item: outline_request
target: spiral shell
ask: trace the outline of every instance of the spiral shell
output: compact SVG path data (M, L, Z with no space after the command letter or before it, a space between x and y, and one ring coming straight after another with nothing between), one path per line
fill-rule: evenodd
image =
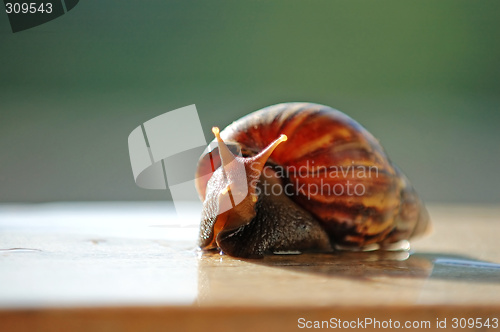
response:
M281 178L283 185L288 185L287 196L296 204L310 213L321 224L333 245L363 248L372 244L386 245L410 238L423 233L429 228L429 216L422 202L406 177L390 160L377 139L358 123L343 113L327 106L308 103L283 103L256 111L234 122L221 132L220 136L233 152L240 152L245 157L254 156L271 144L278 136L285 134L289 141L277 146L267 162ZM201 199L205 201L207 183L214 171L222 165L216 149L200 158L196 185ZM210 227L205 227L204 232L210 232Z

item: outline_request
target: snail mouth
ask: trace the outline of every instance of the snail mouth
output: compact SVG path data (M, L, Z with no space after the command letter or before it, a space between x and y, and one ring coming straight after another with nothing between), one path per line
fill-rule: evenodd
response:
M255 218L256 214L255 207L256 200L253 198L252 194L248 194L240 203L229 210L224 212L218 216L213 228L213 233L214 239L220 248L220 241L223 237L227 236L241 228L251 223L251 221Z
M257 214L257 205L260 199L267 199L263 196L270 195L262 189L267 185L275 186L283 184L275 172L270 167L265 167L259 174L255 180L248 184L248 191L245 197L239 201L236 205L233 204L232 208L223 210L224 212L218 215L213 227L213 241L216 246L221 248L221 242L230 237L240 229L252 223ZM221 191L219 198L219 207L221 207L229 202L229 198L233 192L229 189ZM259 187L259 193L255 190ZM227 188L231 188L228 184Z
M216 221L213 226L212 235L212 240L210 246L210 247L215 248L219 247L217 240L220 233L224 230L224 226L226 222L227 218L227 215L223 214L217 217Z

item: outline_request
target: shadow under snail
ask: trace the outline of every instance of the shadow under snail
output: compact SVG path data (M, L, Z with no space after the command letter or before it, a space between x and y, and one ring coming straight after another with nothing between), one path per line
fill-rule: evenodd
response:
M256 258L279 252L299 251L330 252L339 247L362 250L375 246L380 249L425 233L430 229L429 217L424 205L404 174L390 160L377 139L358 123L341 112L323 105L308 103L283 103L256 111L232 123L221 132L214 126L213 131L218 147L210 148L200 157L196 177L196 187L203 203L199 243L203 250L220 250L228 255L246 258Z

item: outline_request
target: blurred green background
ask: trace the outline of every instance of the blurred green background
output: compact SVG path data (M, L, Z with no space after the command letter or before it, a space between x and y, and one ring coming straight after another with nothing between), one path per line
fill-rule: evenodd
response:
M0 15L0 202L35 202L61 200L164 200L169 198L169 192L140 189L133 181L127 146L127 136L138 125L162 113L196 103L207 140L213 139L209 129L214 125L223 126L253 110L284 101L309 101L329 105L350 115L378 137L393 161L401 167L425 200L431 202L500 203L500 1L195 1L136 1L82 0L73 10L49 23L13 35L6 14Z

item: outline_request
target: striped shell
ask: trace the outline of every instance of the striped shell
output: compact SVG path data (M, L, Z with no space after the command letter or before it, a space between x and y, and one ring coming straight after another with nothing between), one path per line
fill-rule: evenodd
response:
M343 113L326 106L308 103L285 103L268 107L252 113L231 124L219 134L231 149L238 150L245 156L252 156L263 150L283 133L288 137L288 141L278 146L268 160L268 164L278 170L277 174L283 177L283 183L293 185L291 200L314 216L320 223L334 246L347 246L363 248L372 244L387 245L424 233L429 228L429 219L426 209L408 180L390 160L377 139L358 123ZM221 162L214 150L210 160L205 154L199 161L197 176L197 188L202 200L206 199L207 182L214 170L220 167ZM210 232L214 222L205 225L202 219L202 233Z

